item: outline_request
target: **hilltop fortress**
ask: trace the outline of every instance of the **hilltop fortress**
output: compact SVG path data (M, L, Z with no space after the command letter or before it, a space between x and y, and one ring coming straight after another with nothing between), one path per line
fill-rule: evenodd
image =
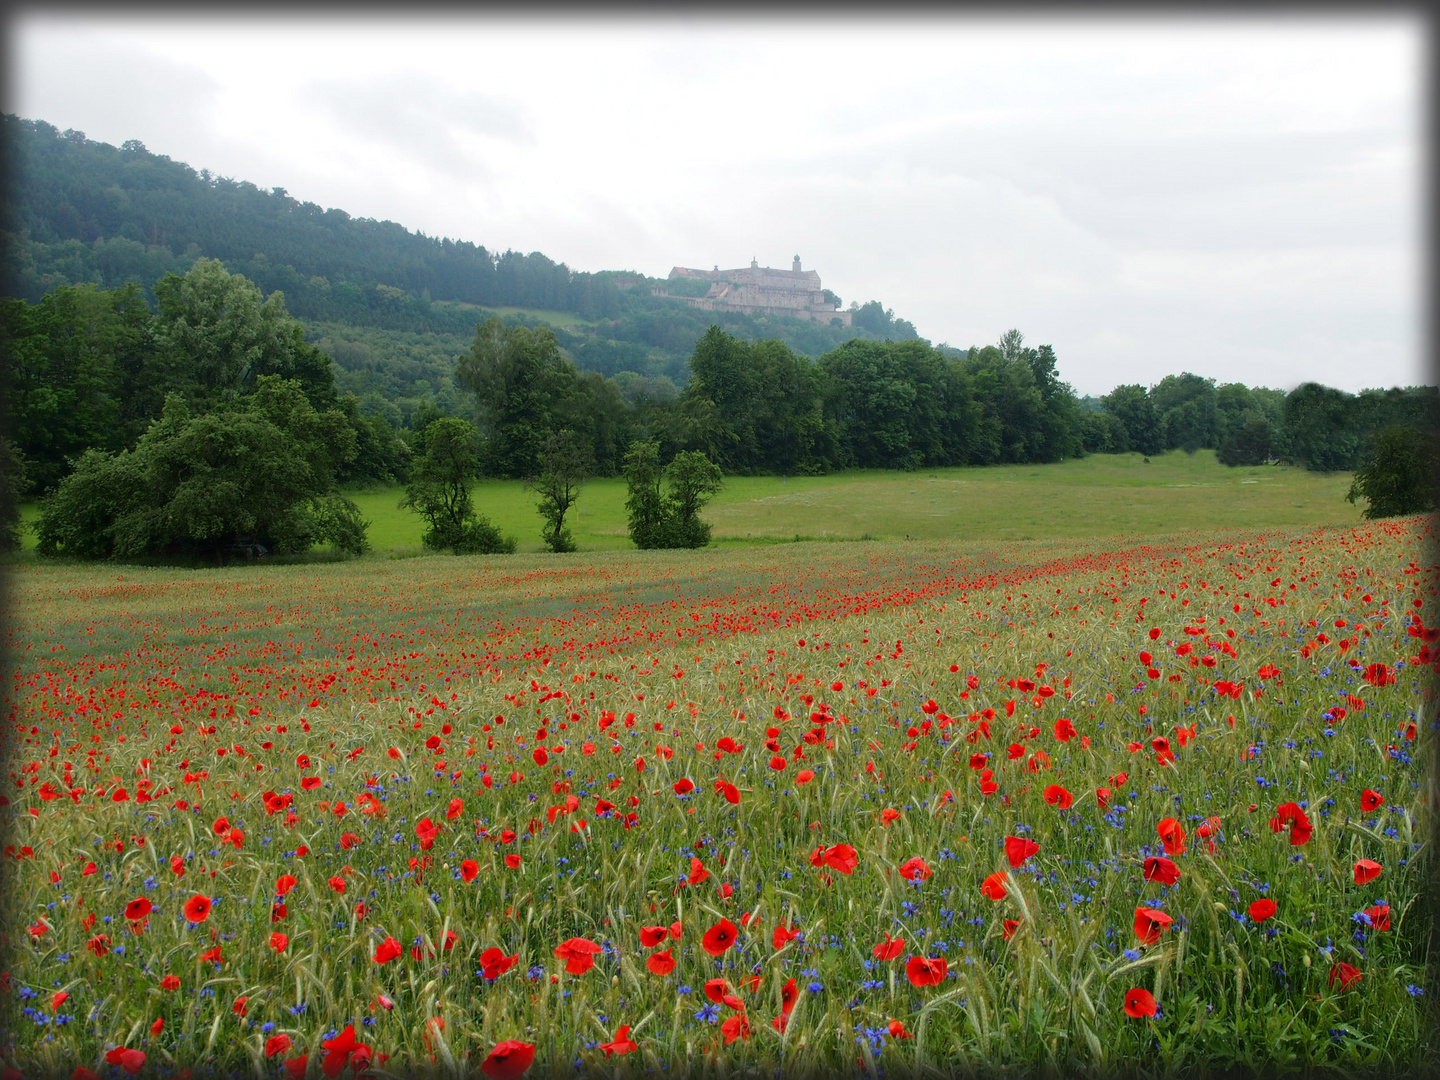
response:
M669 280L709 280L712 284L703 297L675 296L696 308L760 315L789 316L851 326L851 312L837 310L839 300L822 288L817 272L802 270L800 258L796 254L791 270L761 268L754 258L748 268L708 271L676 266L670 271ZM655 295L674 296L666 289L656 286L652 291Z

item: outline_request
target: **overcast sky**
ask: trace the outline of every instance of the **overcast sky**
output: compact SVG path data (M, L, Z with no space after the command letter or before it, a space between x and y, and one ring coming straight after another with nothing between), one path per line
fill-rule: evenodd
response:
M935 343L987 344L1017 326L1030 344L1052 343L1064 377L1082 394L1180 372L1287 389L1309 378L1351 390L1423 382L1421 304L1425 26L1417 16L1240 18L899 17L876 21L847 16L543 18L437 16L390 21L335 17L220 19L35 12L13 16L7 110L115 144L136 137L152 151L292 196L499 250L539 251L578 270L629 269L663 277L673 265L787 267L795 254L846 302L879 299Z

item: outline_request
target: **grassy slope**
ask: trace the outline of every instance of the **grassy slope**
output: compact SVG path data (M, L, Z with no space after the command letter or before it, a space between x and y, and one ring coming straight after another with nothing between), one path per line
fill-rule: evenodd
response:
M806 538L836 540L875 538L1022 540L1186 532L1234 528L1348 524L1360 521L1360 510L1344 501L1349 474L1322 475L1288 467L1226 468L1217 464L1212 451L1200 451L1192 457L1176 451L1144 463L1139 455L1097 455L1060 464L926 470L913 473L857 471L821 477L731 477L705 514L717 543L747 543ZM582 550L631 549L626 530L624 481L614 477L588 483L570 525ZM526 551L541 551L535 497L517 482L488 481L475 485L475 505ZM402 492L397 488L352 495L372 524L368 533L376 552L418 552L422 524L414 514L396 508ZM31 505L24 515L33 520L36 510Z

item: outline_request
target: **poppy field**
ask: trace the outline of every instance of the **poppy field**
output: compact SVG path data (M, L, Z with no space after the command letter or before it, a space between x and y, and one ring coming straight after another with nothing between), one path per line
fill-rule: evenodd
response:
M1435 679L1440 663L1433 522L1408 518L1341 528L1202 533L1165 540L796 544L703 551L390 560L218 570L27 564L11 574L0 992L5 1076L326 1076L734 1074L974 1075L1019 1068L1091 1076L1212 1070L1416 1071L1433 1067L1433 985L1427 980Z

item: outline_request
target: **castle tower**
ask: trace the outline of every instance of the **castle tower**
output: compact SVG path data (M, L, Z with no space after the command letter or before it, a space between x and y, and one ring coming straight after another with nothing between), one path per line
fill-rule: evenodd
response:
M800 256L799 258L798 254L794 256L792 271L798 273L802 271Z
M758 259L752 255L751 269L758 269Z

